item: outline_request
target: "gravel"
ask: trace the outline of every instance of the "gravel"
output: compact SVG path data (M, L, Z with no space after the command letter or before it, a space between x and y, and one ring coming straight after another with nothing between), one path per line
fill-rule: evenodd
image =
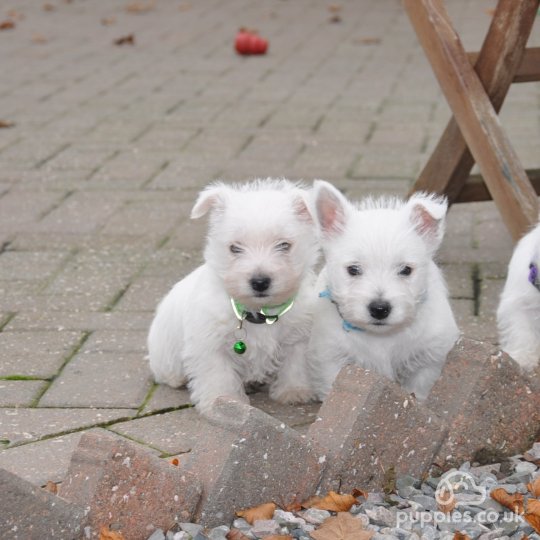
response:
M483 465L465 463L458 469L449 470L441 477L428 477L423 480L406 475L396 479L394 492L390 494L376 491L370 492L366 498L360 497L350 511L362 524L365 529L373 531L373 540L453 540L455 531L461 531L474 540L521 540L525 535L530 540L540 540L540 536L526 521L492 499L489 495L493 489L501 487L509 493L522 493L526 500L532 497L527 488L527 484L540 476L540 443L535 443L531 449L523 455L515 456L502 463ZM255 521L253 525L238 517L232 523L206 530L194 523L180 523L175 530L165 532L158 529L147 540L225 540L232 530L238 530L250 539L257 540L270 535L288 535L297 540L312 540L309 533L323 525L326 518L336 514L323 510L312 508L295 512L277 509L271 519ZM441 513L437 500L437 488L442 481L452 486L457 504L450 514Z

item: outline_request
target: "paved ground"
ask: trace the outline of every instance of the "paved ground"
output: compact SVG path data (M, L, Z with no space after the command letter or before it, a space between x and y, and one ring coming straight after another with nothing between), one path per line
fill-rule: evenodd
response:
M352 197L374 192L404 194L426 160L450 114L398 0L342 0L341 22L332 22L327 0L226 1L213 0L134 2L134 7L150 6L146 12L126 11L127 0L106 2L13 0L0 6L0 20L11 17L17 26L0 32L0 119L15 122L15 127L0 130L0 445L0 464L38 484L63 478L69 454L83 429L101 425L170 456L189 450L197 432L197 419L184 392L153 386L144 358L146 332L156 303L172 284L200 261L205 224L188 222L187 214L198 190L212 179L237 180L272 175L309 180L316 177L332 180ZM492 203L453 207L441 256L462 331L468 336L495 339L494 312L512 245ZM540 167L540 91L537 85L514 85L503 113L503 121L525 165ZM494 1L454 0L447 2L468 49L477 49L488 25ZM266 57L240 58L231 50L234 33L239 26L256 27L271 42ZM258 394L255 402L302 430L316 412L314 405L303 409L277 407ZM134 33L135 45L116 46L112 40ZM540 46L539 24L531 41Z

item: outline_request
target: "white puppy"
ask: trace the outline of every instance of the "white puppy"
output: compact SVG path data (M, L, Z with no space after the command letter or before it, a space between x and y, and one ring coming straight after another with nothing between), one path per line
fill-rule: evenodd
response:
M318 180L315 184L315 206L326 265L319 277L318 286L320 293L316 308L309 355L313 365L314 386L320 398L324 398L341 367L347 363L355 363L367 369L372 369L398 382L419 399L425 399L438 376L448 353L458 337L459 332L448 300L446 286L441 272L434 262L433 257L442 240L447 203L444 199L424 194L415 194L405 203L397 199L366 200L356 207L330 184Z
M200 218L210 211L210 226L205 253L205 263L175 285L160 304L149 332L148 343L150 366L156 381L175 387L188 383L192 400L201 413L207 413L215 398L227 394L248 403L243 384L249 382L270 382L271 399L288 403L309 401L313 396L306 371L305 356L311 328L313 306L315 298L313 267L318 257L316 229L307 204L308 192L287 181L266 179L232 187L218 182L202 191L191 213L191 218Z
M539 271L540 257L540 225L539 225L520 240L515 249L509 264L507 279L501 297L497 313L497 318L500 344L503 350L515 359L524 370L531 370L539 365L540 355L540 275Z

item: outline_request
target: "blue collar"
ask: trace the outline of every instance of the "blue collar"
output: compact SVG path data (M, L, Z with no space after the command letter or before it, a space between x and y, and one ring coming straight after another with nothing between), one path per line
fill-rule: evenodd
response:
M531 262L529 266L529 271L528 280L536 289L540 291L540 287L538 267L537 267L536 263L532 262Z
M330 291L327 286L326 289L320 292L319 295L320 298L328 298L336 307L338 313L342 320L342 327L346 332L350 332L352 330L361 332L365 331L364 329L356 326L344 319L340 311L339 306L336 301L332 297Z

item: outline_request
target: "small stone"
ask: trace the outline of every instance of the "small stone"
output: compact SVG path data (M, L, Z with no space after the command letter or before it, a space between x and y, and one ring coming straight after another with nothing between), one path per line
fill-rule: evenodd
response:
M302 515L303 519L307 522L316 525L323 523L327 518L331 516L330 512L323 510L311 508L304 511Z
M537 467L534 463L530 462L519 462L515 467L515 473L518 474L530 474L534 473L537 469Z
M498 528L482 534L478 537L478 540L499 540L504 534L504 530L502 529L498 529Z
M424 510L429 510L433 511L437 510L437 504L434 498L424 495L414 495L409 499L421 505Z
M148 539L149 540L166 540L165 534L164 533L162 529L156 529L153 533Z
M384 493L376 492L368 492L367 502L380 505L381 504L385 504L385 498Z
M180 527L182 531L186 532L194 538L195 537L196 537L199 532L204 528L200 525L192 523L180 523Z
M182 531L177 532L173 533L168 532L167 535L167 540L191 540L192 538L190 534L186 532Z
M366 509L365 512L368 517L373 524L381 526L392 527L396 525L396 512L383 507L378 507L374 509Z
M273 520L257 520L255 521L251 530L255 536L260 537L272 535L280 533L280 527L276 521L272 519Z
M226 540L226 536L229 532L230 531L229 527L228 527L224 525L216 527L212 529L211 529L207 536L211 540Z
M420 535L421 540L435 540L439 537L439 533L436 528L429 524L424 524L421 531L421 537Z
M297 517L291 512L287 512L280 509L276 509L272 518L277 521L278 524L282 526L286 526L289 528L297 528L299 524L300 526L303 525L307 522L304 519Z
M515 484L528 483L531 479L531 473L517 473L516 471L516 473L504 479L504 481L508 484Z

